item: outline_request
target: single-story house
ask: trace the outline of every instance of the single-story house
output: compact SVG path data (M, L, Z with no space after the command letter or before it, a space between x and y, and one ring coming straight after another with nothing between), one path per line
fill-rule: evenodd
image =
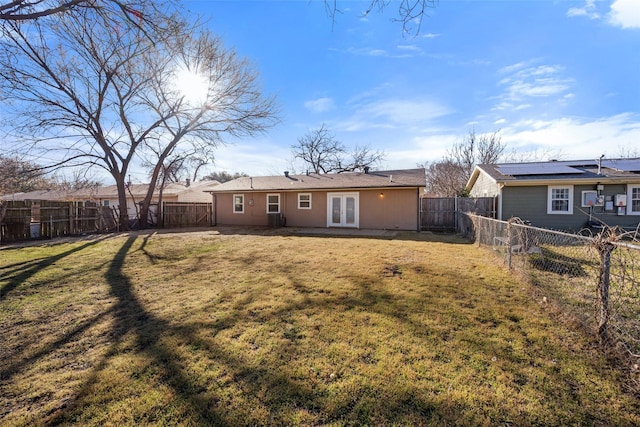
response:
M497 219L506 220L515 217L525 220L538 227L564 230L579 230L591 225L600 224L635 229L640 221L640 158L607 159L602 158L591 160L553 161L522 163L510 163L477 165L467 185L471 197L497 197Z
M282 225L298 227L343 227L373 229L420 230L420 199L425 187L425 169L419 168L404 170L354 172L331 174L310 173L299 175L292 175L287 172L278 176L242 177L219 185L210 190L213 200L215 221L218 225L273 226Z

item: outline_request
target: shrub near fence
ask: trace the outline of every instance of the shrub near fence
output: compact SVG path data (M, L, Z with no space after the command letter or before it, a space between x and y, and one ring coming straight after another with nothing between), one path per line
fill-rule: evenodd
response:
M461 213L459 218L460 232L473 239L480 246L491 248L503 259L506 266L527 278L539 291L544 303L553 303L576 319L584 327L598 337L605 350L622 349L619 353L625 355L630 366L636 372L640 360L640 247L636 240L623 239L612 230L593 236L585 236L532 227L515 220L507 222L470 214ZM633 380L636 389L640 391L640 382Z

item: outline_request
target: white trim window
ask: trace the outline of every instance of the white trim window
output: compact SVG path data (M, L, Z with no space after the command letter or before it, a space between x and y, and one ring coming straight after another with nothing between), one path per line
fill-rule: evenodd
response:
M298 193L298 209L311 209L312 207L312 197L311 193Z
M547 214L566 214L570 215L573 214L573 185L568 185L564 186L548 186L548 193Z
M640 215L640 184L627 184L627 193L628 197L627 204L627 215Z
M267 194L266 199L267 203L266 206L266 210L267 214L280 213L280 194L275 193L273 194Z
M244 213L244 194L233 194L233 213Z

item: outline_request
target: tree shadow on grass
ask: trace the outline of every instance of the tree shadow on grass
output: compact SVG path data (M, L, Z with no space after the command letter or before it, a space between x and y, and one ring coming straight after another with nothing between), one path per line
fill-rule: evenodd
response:
M0 289L0 302L6 298L9 293L37 273L42 270L52 265L66 257L95 245L100 241L96 240L68 250L57 255L14 265L5 267L8 271L3 272L0 278L9 277L8 283Z
M239 306L229 318L207 324L173 325L148 311L135 294L132 283L123 270L127 256L137 238L129 237L114 257L105 275L110 288L110 293L118 300L112 310L116 320L112 328L112 343L101 362L80 388L72 403L52 414L46 422L51 426L75 421L83 410L84 399L91 394L94 387L100 387L99 372L107 368L110 359L122 351L122 345L127 337L134 336L132 347L137 354L144 354L158 372L162 384L170 387L179 401L187 407L186 413L192 418L188 421L197 425L244 425L243 414L230 412L218 404L218 398L210 391L210 385L188 373L183 359L173 345L163 343L163 338L178 337L189 346L205 350L207 358L226 367L233 372L234 379L241 382L252 394L265 387L278 391L278 398L272 398L274 406L276 400L283 405L308 403L313 398L300 385L289 380L285 375L269 372L268 368L247 366L240 356L231 351L212 344L209 340L203 340L200 336L204 331L209 337L235 324L243 310Z
M201 425L252 425L251 408L225 407L224 399L243 399L269 413L262 418L256 417L256 423L270 420L274 424L292 423L291 415L296 408L306 410L316 423L373 423L377 420L389 424L401 424L410 419L425 425L439 420L466 421L463 415L455 419L455 414L440 406L448 399L434 399L408 384L396 396L384 395L365 379L353 379L350 396L344 391L345 398L335 401L332 408L327 405L328 387L315 391L304 377L298 379L285 369L287 359L304 356L305 347L299 346L296 335L291 336L289 344L273 349L279 362L249 363L236 349L218 344L212 337L245 321L271 321L292 312L315 311L320 308L336 311L348 311L353 308L377 312L409 326L413 334L425 326L413 319L411 306L407 305L404 298L386 290L380 285L376 275L353 276L350 280L358 292L349 295L318 292L297 283L293 275L290 280L305 296L302 301L292 301L281 309L269 310L254 319L251 313L252 298L238 297L229 314L207 322L174 324L150 312L138 298L132 281L124 271L127 255L131 253L136 237L130 237L122 246L111 262L105 276L116 303L114 307L113 343L101 362L77 393L74 403L52 415L47 424L63 424L76 421L80 416L93 389L100 386L100 372L108 368L109 360L121 352L124 342L133 336L133 351L149 360L158 374L162 385L170 388L175 399L181 402L187 409L180 414L189 416L189 420L172 420ZM179 338L183 344L192 348L211 364L222 366L228 373L228 380L239 389L237 394L224 396L218 392L218 386L191 374L184 358L169 338ZM505 420L510 416L525 422L527 415L510 413L508 409L502 412ZM466 410L465 403L450 399L450 407ZM480 340L480 349L487 343Z

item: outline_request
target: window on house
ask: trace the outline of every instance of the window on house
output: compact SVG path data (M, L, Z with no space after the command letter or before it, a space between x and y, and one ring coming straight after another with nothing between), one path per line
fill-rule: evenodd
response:
M298 209L311 209L311 194L309 193L299 193L298 196Z
M573 214L573 186L550 186L548 189L548 199L547 214Z
M267 213L280 213L280 195L278 194L267 194Z
M233 197L233 212L236 213L244 213L244 195L242 194L234 194Z
M627 189L628 199L628 214L633 215L640 215L640 185L633 185L629 184Z
M109 205L109 200L103 200L103 206L108 207Z

